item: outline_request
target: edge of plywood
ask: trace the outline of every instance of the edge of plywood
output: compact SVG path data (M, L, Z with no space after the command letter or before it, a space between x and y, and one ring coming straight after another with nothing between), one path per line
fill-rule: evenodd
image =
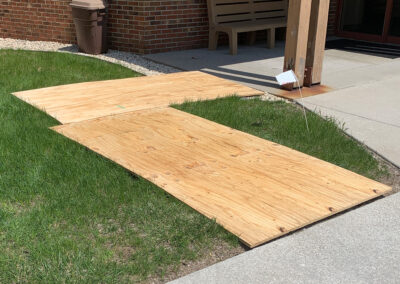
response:
M345 212L346 211L351 209L357 206L361 206L366 203L372 200L377 199L381 197L385 194L389 193L392 191L392 187L388 187L390 188L375 196L373 196L347 206L340 210L332 212L318 218L303 225L295 227L282 233L277 235L272 238L267 239L264 241L257 242L251 245L248 244L248 243L241 239L241 241L251 248L254 248L281 237L283 236L298 231L296 230L304 229L309 226L315 224L333 216L338 215Z
M259 96L264 94L264 92L254 88L238 83L234 81L219 77L215 75L200 71L182 71L184 72L169 73L157 75L149 76L137 76L125 78L105 80L90 81L58 85L40 88L20 91L12 92L11 94L19 98L23 98L22 94L27 93L32 91L47 90L54 88L58 88L67 86L76 85L80 85L95 84L100 82L102 83L116 81L127 81L135 79L138 80L148 80L156 78L161 76L164 77L169 77L180 76L186 74L192 74L196 73L216 78L220 80L229 82L234 85L240 86L242 88L244 87L250 90L254 91L254 94L244 95L244 97L255 96Z

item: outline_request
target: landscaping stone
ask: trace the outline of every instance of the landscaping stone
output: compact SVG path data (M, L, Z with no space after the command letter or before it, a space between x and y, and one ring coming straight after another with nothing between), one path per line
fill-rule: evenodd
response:
M111 50L104 54L96 55L91 55L79 52L76 45L58 43L54 42L34 41L21 40L5 38L0 38L0 49L9 49L18 50L16 49L39 51L46 51L65 52L97 58L109 62L119 64L132 70L148 76L169 73L179 72L178 69L161 64L156 63L141 56L133 53Z

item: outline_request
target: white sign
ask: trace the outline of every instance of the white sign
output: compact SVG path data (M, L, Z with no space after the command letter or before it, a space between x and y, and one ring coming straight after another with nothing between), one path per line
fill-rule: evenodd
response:
M297 82L297 78L295 74L295 73L291 70L284 72L276 76L276 79L280 85L283 85Z

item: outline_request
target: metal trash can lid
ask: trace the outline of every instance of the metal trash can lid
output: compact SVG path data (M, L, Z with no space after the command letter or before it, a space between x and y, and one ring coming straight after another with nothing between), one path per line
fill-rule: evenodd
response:
M105 0L72 0L72 2L70 4L71 7L75 8L79 8L89 10L105 9L107 5L106 6Z

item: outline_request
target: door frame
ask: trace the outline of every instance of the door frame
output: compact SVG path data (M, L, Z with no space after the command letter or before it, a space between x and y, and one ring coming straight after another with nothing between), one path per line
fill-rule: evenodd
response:
M394 36L389 35L390 24L392 15L394 0L387 0L386 10L385 15L383 31L381 35L375 35L363 33L356 32L352 32L344 31L340 30L340 24L342 14L343 2L345 0L338 0L336 15L336 29L335 33L337 36L359 40L371 41L375 42L390 43L400 44L400 37Z

